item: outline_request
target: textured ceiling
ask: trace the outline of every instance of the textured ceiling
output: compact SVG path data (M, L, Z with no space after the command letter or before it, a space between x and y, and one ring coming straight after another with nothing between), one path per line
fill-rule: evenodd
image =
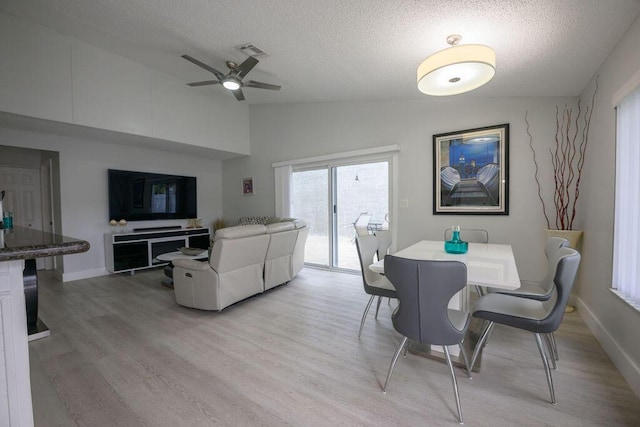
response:
M284 86L279 93L247 87L245 94L248 103L311 102L356 100L425 99L416 87L416 68L425 57L446 47L446 36L455 33L463 35L462 44L479 43L494 47L497 57L497 72L493 80L484 87L459 97L574 96L580 93L640 11L640 0L269 0L0 0L0 11L32 21L114 52L180 78L186 82L212 79L211 74L180 58L181 54L189 54L226 73L225 60L242 61L246 56L234 48L251 41L272 55L260 61L247 78ZM192 90L226 92L222 88L208 86Z

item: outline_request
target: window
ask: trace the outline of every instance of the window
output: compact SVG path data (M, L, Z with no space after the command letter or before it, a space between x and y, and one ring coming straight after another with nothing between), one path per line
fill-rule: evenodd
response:
M612 287L615 292L629 302L636 308L640 310L640 134L640 87L636 89L621 99L617 106L616 182L615 201L615 217L613 267Z

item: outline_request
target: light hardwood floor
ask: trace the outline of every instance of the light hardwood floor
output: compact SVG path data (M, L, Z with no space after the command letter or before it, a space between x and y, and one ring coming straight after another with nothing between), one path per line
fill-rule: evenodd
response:
M172 290L161 286L162 269L140 272L134 276L116 275L65 283L56 282L46 273L40 273L40 315L52 331L50 337L29 343L35 426L129 426L294 425L298 426L353 425L458 425L449 374L444 364L413 355L399 361L386 395L381 390L391 357L401 338L393 329L389 318L393 307L383 303L378 321L371 312L360 340L356 337L366 299L359 276L306 268L290 283L229 307L220 313L188 309L176 305ZM560 360L553 374L558 405L551 405L543 369L532 334L497 326L484 353L482 370L469 379L457 368L463 414L467 426L526 425L574 426L597 425L640 425L640 403L576 313L567 314L557 336Z

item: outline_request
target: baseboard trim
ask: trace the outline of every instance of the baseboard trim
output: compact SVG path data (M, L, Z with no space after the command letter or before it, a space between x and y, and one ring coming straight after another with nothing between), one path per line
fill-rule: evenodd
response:
M636 395L640 398L640 368L627 354L610 334L581 298L576 299L579 314L594 336L598 341L614 364Z
M97 277L106 275L111 274L104 268L97 268L99 269L83 270L78 272L68 273L62 273L61 281L66 282Z

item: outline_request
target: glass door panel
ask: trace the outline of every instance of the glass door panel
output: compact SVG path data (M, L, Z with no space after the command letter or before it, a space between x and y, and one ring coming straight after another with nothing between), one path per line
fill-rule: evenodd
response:
M336 184L335 199L337 210L336 220L337 232L335 254L335 266L341 268L359 270L360 268L355 241L356 233L354 223L362 213L370 215L369 226L370 233L379 228L388 227L385 223L389 209L389 188L388 161L380 162L340 166L335 167Z
M292 175L292 216L304 219L310 228L305 250L305 262L307 263L325 266L330 266L329 211L329 181L328 168L313 170L294 171Z

